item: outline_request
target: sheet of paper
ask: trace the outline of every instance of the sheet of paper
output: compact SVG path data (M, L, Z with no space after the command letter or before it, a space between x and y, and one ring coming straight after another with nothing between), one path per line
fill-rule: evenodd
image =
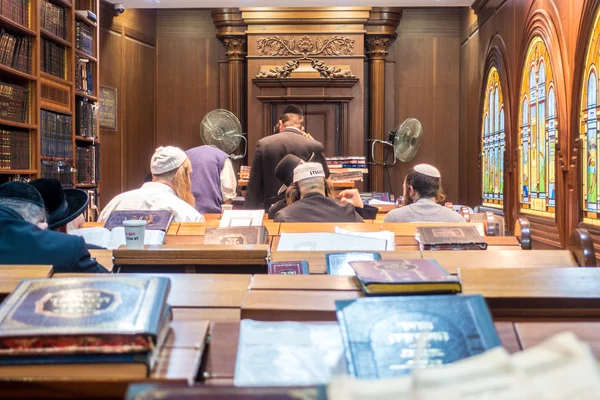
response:
M265 212L264 210L225 210L220 221L219 227L247 226L262 226Z
M386 240L387 242L386 251L395 251L395 236L393 232L389 231L367 232L357 232L344 229L336 226L334 231L335 233L361 237L374 238Z
M110 237L110 241L107 248L112 250L117 249L121 246L126 245L124 227L115 227L111 232ZM165 232L158 230L146 230L144 236L144 245L159 245L164 243Z
M86 228L71 230L69 234L78 236L83 237L86 243L91 244L105 248L109 248L111 237L111 232L103 227L94 227L90 228Z
M386 251L387 240L377 238L363 237L332 233L287 233L285 232L281 234L279 244L277 250L280 251Z

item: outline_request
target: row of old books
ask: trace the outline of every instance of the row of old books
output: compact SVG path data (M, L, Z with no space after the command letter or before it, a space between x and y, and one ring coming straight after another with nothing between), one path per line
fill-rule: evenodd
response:
M55 44L53 41L41 38L41 48L40 52L41 66L42 71L63 79L67 79L67 51L63 46Z
M40 13L41 11L40 20L41 28L46 31L58 37L67 40L67 9L57 6L46 0L41 0L40 7Z
M97 129L96 125L97 119L97 106L91 101L87 99L77 97L76 102L76 135L81 137L90 138L97 138Z
M19 85L0 82L0 118L16 122L26 123L28 120L29 92L27 88Z
M32 38L28 36L21 37L13 36L4 30L0 30L0 63L26 73L31 73L32 43Z
M0 169L20 169L25 170L30 169L30 162L31 144L29 132L0 130Z
M72 117L44 110L41 110L41 123L40 127L41 139L41 156L46 157L61 158L72 159L73 155L72 136Z
M42 159L40 163L40 173L42 178L53 178L59 180L61 184L65 187L73 187L73 168L71 159L61 161L53 160Z
M83 58L76 55L75 58L75 86L76 90L93 96L93 86L94 82L93 79L92 66L89 59Z
M352 157L327 157L326 160L327 164L330 169L343 168L367 168L366 161L366 157L362 156L356 156Z
M29 27L30 20L29 5L29 0L0 0L0 14L5 17L17 23L26 27Z
M162 277L137 277L129 277L38 279L22 281L0 306L0 377L21 379L34 378L49 378L62 379L72 377L79 379L115 378L122 380L133 380L146 378L152 369L170 332L171 309L166 300L170 290L170 279Z
M80 146L76 147L76 182L82 184L96 184L99 180L99 145L94 145L90 146Z
M92 27L82 22L76 21L76 48L81 51L91 56L93 55L93 31Z

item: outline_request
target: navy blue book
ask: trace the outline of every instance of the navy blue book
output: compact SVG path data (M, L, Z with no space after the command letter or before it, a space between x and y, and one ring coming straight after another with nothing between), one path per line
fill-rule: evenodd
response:
M330 275L339 275L354 276L355 274L354 270L349 263L356 261L374 261L381 260L381 257L380 253L374 252L344 252L342 253L332 253L326 254L326 263L327 273Z
M326 400L326 386L302 387L225 387L197 386L191 387L186 385L137 383L129 385L125 398L125 400L195 400L208 399L231 400L292 400L296 399L311 400Z
M406 375L414 368L437 366L450 363L482 353L501 344L485 301L481 295L431 295L427 296L376 297L353 300L336 301L337 315L346 349L349 374L362 379L378 379Z
M102 277L24 280L0 306L0 377L93 377L100 373L119 377L142 378L148 375L169 332L171 311L166 301L170 287L170 279L161 277L127 276Z

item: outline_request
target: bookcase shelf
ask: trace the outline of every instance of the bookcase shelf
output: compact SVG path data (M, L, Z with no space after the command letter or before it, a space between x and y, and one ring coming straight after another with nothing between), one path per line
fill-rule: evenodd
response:
M64 0L48 0L49 2L61 7L68 8L68 9L72 8L72 3L68 2Z
M73 45L68 41L57 36L49 32L42 28L41 27L40 31L43 38L50 40L58 44L69 48Z
M95 188L99 185L95 184L91 184L79 183L75 183L74 187L75 186L77 188Z
M92 144L98 144L99 142L99 141L93 138L88 138L79 136L75 136L75 140L78 142L82 142Z
M5 169L0 169L0 175L30 175L37 174L37 170L32 169L26 170Z
M40 76L44 77L48 79L54 80L68 86L73 86L73 83L70 81L63 78L61 78L46 72L40 71Z
M0 126L5 125L3 126L8 126L16 128L27 129L37 129L37 125L12 121L0 118Z
M36 81L37 77L34 76L29 74L15 69L6 65L0 63L0 71L4 72L14 77L20 78L31 81Z
M97 23L94 22L85 17L75 13L75 16L76 20L82 22L91 26L95 28L97 27Z
M76 91L76 96L78 96L86 98L94 102L98 102L98 98L94 96L84 93L80 91Z
M32 36L36 36L36 32L24 26L13 21L6 16L0 15L0 27L5 29L10 32L18 34Z
M93 56L91 56L84 52L78 49L75 49L75 54L81 58L89 59L92 62L97 63L97 59Z
M72 112L61 108L51 106L50 104L43 104L39 107L43 110L49 111L55 113L70 116L74 115L73 114Z

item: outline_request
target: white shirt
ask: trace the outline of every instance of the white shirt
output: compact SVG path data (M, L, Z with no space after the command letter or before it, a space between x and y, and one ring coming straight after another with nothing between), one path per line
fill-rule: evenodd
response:
M231 159L227 158L222 169L220 173L220 189L222 196L222 201L225 202L229 200L233 200L237 194L237 182L235 172L232 165Z
M106 221L113 210L170 210L173 214L173 222L205 222L204 218L195 208L179 198L176 194L174 190L165 184L157 182L147 182L139 189L122 193L113 198L103 210L98 220L100 222Z

